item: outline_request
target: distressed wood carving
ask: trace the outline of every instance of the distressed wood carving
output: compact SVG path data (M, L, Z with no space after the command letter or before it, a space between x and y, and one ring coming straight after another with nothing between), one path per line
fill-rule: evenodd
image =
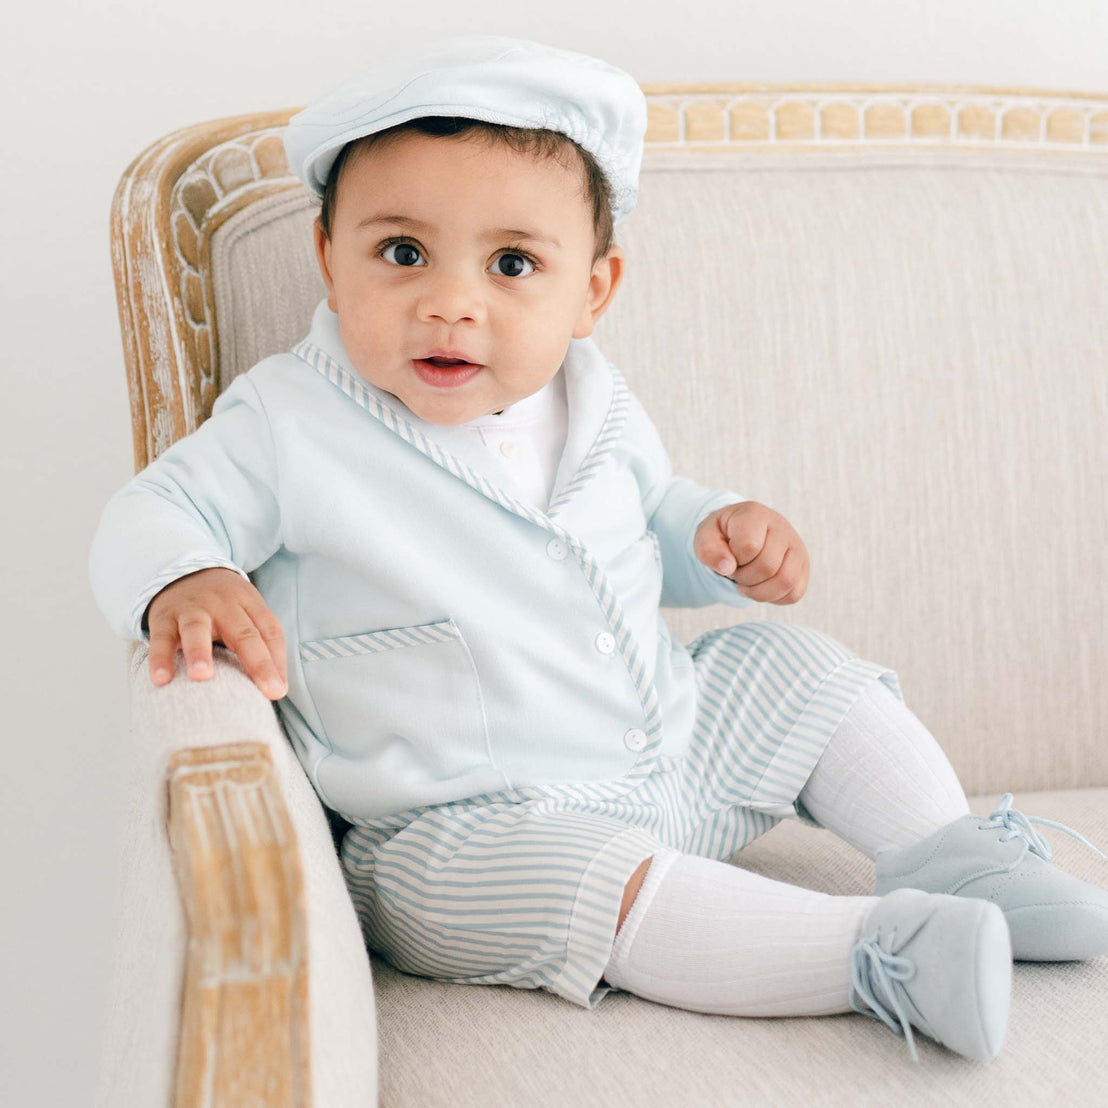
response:
M264 743L237 743L180 750L171 756L168 773L168 828L178 883L189 927L174 1098L175 1108L237 1108L242 1105L264 1105L268 1108L311 1108L308 1007L309 991L306 918L299 853L294 831L275 779L271 757Z

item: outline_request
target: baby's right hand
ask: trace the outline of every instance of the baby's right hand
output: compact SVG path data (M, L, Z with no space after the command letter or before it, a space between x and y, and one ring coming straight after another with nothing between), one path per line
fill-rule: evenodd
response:
M224 567L210 567L179 578L156 594L147 609L150 636L149 663L151 679L156 686L170 682L174 675L174 658L179 645L183 651L188 674L195 681L212 677L212 643L219 641L237 654L244 668L263 693L272 699L279 699L287 693L286 646L280 622L265 603L255 586L235 571Z

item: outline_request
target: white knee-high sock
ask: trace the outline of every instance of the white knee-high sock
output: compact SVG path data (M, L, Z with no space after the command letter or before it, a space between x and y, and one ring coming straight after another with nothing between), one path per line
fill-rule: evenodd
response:
M798 798L817 821L873 859L880 848L908 846L970 811L965 794L954 770L936 739L910 709L878 679L861 691L860 695L837 729Z
M853 945L862 934L865 918L881 898L873 896L833 896L770 879L725 862L663 848L655 854L640 889L616 937L603 979L611 986L660 1003L706 1013L747 1016L822 1015L849 1011Z

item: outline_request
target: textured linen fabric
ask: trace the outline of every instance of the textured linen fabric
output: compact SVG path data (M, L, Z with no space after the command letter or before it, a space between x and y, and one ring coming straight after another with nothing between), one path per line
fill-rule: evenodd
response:
M1108 588L1108 526L1108 377L1103 370L1108 343L1108 157L1052 151L846 150L727 154L657 152L643 172L640 206L619 237L629 257L624 300L603 317L597 335L658 421L677 472L722 482L779 511L796 527L811 555L810 588L801 602L785 609L763 604L746 616L815 626L900 673L906 700L943 745L967 792L1108 784ZM728 618L716 613L676 612L670 627L682 638Z

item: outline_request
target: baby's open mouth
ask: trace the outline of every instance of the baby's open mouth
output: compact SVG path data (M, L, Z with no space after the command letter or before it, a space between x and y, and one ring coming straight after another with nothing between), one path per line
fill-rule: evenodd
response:
M427 384L442 387L454 387L463 385L480 373L485 366L463 360L435 356L437 357L413 360L413 366L417 375Z

